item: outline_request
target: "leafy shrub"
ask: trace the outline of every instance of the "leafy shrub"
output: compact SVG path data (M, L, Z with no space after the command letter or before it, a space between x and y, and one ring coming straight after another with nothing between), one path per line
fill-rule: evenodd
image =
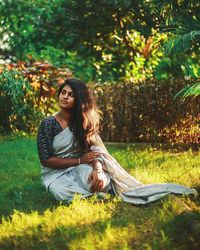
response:
M54 97L56 89L63 80L72 74L66 69L61 69L45 62L40 62L31 60L27 62L20 61L16 64L12 64L2 65L0 77L0 112L1 114L0 133L6 133L23 131L29 133L35 132L42 118L43 117L52 114L56 109L57 103Z
M153 80L144 81L139 83L121 82L116 84L108 83L103 84L103 85L91 83L90 85L92 90L98 101L99 108L102 112L102 133L104 140L120 142L191 142L196 143L200 140L199 119L199 100L197 97L194 101L192 98L188 99L184 102L181 102L177 99L173 99L175 94L186 85L186 81L182 79L161 80L163 81L153 79ZM192 81L187 83L192 85Z
M128 142L186 142L198 143L200 139L199 120L199 97L193 99L189 96L185 102L181 102L177 99L173 99L174 95L179 91L187 84L192 86L192 81L186 81L182 79L158 80L154 79L136 83L130 82L121 82L115 83L105 82L104 84L92 83L88 83L97 100L102 116L102 136L105 141ZM67 77L71 77L71 72L65 68L59 68L45 62L34 61L30 58L29 62L18 62L18 64L11 64L1 67L0 82L0 112L1 116L0 131L2 133L24 131L30 133L36 131L42 117L50 115L57 110L56 92L58 87Z
M34 130L37 124L38 119L42 119L39 112L36 107L32 105L32 100L33 102L31 87L27 80L26 80L21 72L15 69L11 70L4 68L2 73L0 76L0 106L1 120L0 131L3 133L16 132L21 131L30 132Z

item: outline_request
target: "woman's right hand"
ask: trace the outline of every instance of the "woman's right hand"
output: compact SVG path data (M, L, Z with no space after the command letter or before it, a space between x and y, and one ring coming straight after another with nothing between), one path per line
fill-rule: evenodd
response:
M89 151L91 152L84 153L80 158L80 162L83 163L89 163L93 161L93 160L101 155L101 153L97 152Z

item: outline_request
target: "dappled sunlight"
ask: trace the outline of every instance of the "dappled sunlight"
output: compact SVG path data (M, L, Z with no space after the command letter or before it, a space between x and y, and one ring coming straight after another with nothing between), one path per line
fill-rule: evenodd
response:
M80 250L121 250L200 249L200 131L199 127L200 69L200 21L199 1L192 0L186 1L147 0L143 1L93 1L89 0L75 1L56 0L52 1L30 0L23 1L9 0L2 0L0 6L1 25L0 32L0 187L0 250ZM91 139L96 132L100 135L110 155L99 156L98 152L87 152L103 143ZM70 133L70 140L67 134L58 136L66 127ZM67 84L70 89L64 95L62 83ZM98 193L90 193L89 189L103 191ZM85 117L84 106L88 107ZM164 183L169 185L152 185Z
M16 210L14 212L9 218L3 218L0 227L0 240L14 236L28 236L33 235L39 231L46 236L50 236L56 229L61 228L75 227L88 226L97 222L98 221L102 221L110 219L117 203L117 200L111 202L107 204L102 202L97 202L95 197L85 200L80 199L78 195L77 195L74 201L68 206L64 205L57 206L50 210L50 209L45 210L42 214L38 214L38 211L33 211L30 213L21 212Z
M106 223L105 227L102 231L98 231L94 234L93 232L88 233L85 238L81 239L77 244L77 240L72 241L69 245L69 248L74 250L78 248L81 249L125 249L129 246L135 246L139 244L139 237L140 239L139 233L135 226L132 224L130 224L125 227L112 227L112 226L109 221L108 223Z
M108 197L105 201L99 200L94 196L87 199L80 199L79 194L71 204L67 205L54 201L52 196L46 193L45 189L40 185L40 178L39 163L36 155L35 138L14 138L12 143L4 141L0 146L1 156L1 172L5 182L1 185L0 199L2 206L0 212L3 217L0 226L0 248L5 249L5 246L9 246L9 249L42 249L48 246L53 249L60 249L64 248L77 249L119 249L140 248L149 249L161 249L169 246L173 249L175 236L171 232L180 232L178 219L184 213L191 213L191 218L194 213L199 214L199 199L192 196L169 195L155 202L150 203L146 205L133 205L122 202L119 198L114 198ZM115 145L110 144L108 150L126 170L136 178L145 184L170 182L177 183L196 188L200 191L199 186L200 167L198 168L200 153L190 150L179 153L175 153L169 150L167 151L148 146L134 145L135 147ZM26 153L26 164L22 164L21 160L16 160L24 149ZM10 157L8 157L8 143L10 148ZM179 239L180 245L185 240ZM196 219L193 226L196 227Z
M123 203L118 199L109 200L105 202L96 200L96 196L89 199L80 199L78 195L73 202L67 206L61 204L51 210L47 209L43 214L39 215L37 211L33 211L30 213L26 213L15 211L11 218L3 219L0 229L0 247L9 246L24 249L34 246L39 249L47 244L52 246L55 249L59 249L59 247L66 247L72 249L88 249L92 248L97 249L111 249L143 246L157 245L157 247L166 246L166 244L172 244L172 239L168 240L169 234L169 224L172 230L178 230L175 226L171 225L171 221L176 220L176 217L186 212L195 213L199 210L198 206L188 198L172 195L146 206L133 206L130 204Z

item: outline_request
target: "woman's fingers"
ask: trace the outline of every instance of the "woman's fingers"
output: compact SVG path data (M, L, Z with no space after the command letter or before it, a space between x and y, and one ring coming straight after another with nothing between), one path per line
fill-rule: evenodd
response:
M97 152L93 152L94 155L101 155L103 153Z
M94 180L91 187L91 191L94 192L97 190L98 186L98 181L96 181Z
M92 186L91 187L91 191L93 192L97 192L101 190L103 186L103 181L96 180L98 181L94 182Z
M92 171L89 175L88 180L88 182L89 184L92 179Z
M83 162L90 163L92 161L96 158L102 155L102 153L90 151L91 152L85 153L85 154L82 158Z
M91 153L93 154L89 153L88 156L88 160L86 161L90 162L97 158L98 157L102 155L99 153Z
M102 155L99 153L93 153L93 155L91 157L94 159Z
M100 154L91 154L89 157L94 159L95 158L100 156Z
M98 183L96 179L94 177L92 180L91 187L91 191L94 192L95 192L98 185Z
M103 185L103 181L100 181L96 191L100 191L102 189Z
M100 191L103 187L102 173L98 173L97 171L92 171L89 176L88 179L88 183L91 182L91 186L90 189L92 192L96 192Z
M88 152L82 155L81 158L81 162L84 163L89 163L95 159L96 158L102 155L102 153L90 151L91 152Z
M88 153L91 155L98 156L102 154L103 153L97 152L92 151Z

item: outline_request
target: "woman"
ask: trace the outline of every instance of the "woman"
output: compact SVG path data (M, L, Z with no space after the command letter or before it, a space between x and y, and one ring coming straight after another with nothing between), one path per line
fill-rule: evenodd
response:
M57 200L70 202L76 193L81 194L82 197L89 197L95 193L99 196L103 196L107 193L112 193L121 197L123 201L135 204L144 204L156 200L169 193L184 194L192 194L197 195L196 190L188 188L184 186L175 184L158 184L144 185L126 172L108 152L105 147L98 134L99 126L99 117L96 105L90 94L88 89L84 83L77 79L67 79L60 87L58 93L58 99L60 110L56 113L46 118L42 121L38 130L37 142L39 157L41 164L41 170L42 182L48 192L52 193Z

